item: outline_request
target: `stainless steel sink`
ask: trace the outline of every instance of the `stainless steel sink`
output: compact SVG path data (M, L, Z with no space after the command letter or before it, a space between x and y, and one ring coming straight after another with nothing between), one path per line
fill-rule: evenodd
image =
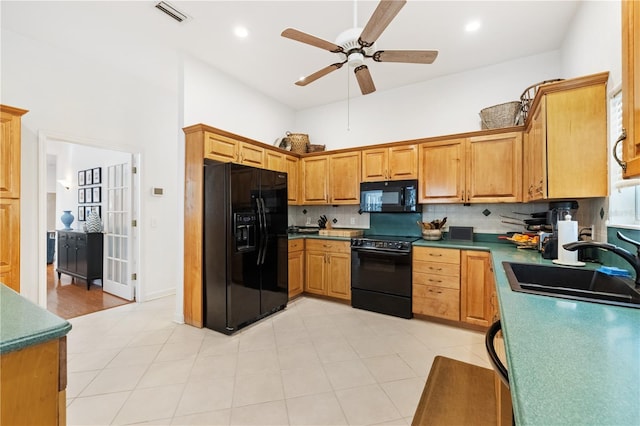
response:
M578 268L535 264L503 262L503 266L507 276L510 286L513 291L571 299L613 305L640 308L640 292L636 290L634 280L627 278L607 275L597 271Z

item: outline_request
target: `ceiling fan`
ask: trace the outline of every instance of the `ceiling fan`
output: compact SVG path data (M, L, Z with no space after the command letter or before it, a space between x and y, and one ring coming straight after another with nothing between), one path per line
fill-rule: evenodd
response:
M321 69L310 75L299 80L294 84L304 86L342 67L345 63L354 68L354 72L363 95L373 93L376 89L368 68L364 63L365 58L370 58L377 62L392 62L429 64L433 63L439 52L435 50L375 50L375 42L405 4L407 0L381 0L371 17L363 29L355 27L347 30L339 35L335 43L330 42L293 28L287 28L282 32L281 36L329 51L338 54L341 60Z

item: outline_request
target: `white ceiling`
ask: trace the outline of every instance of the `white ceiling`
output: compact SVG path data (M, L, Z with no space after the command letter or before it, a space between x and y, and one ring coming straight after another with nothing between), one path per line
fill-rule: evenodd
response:
M31 2L3 0L0 4L3 27L27 37L66 48L78 54L126 67L142 75L159 78L168 64L162 60L176 51L192 55L234 77L249 86L297 110L344 100L348 94L361 97L352 69L345 67L304 87L294 86L296 80L337 61L337 56L327 51L280 37L282 29L293 27L332 42L340 32L353 26L354 1L169 1L173 5L191 18L181 24L154 8L156 1L110 1L98 2L76 1L65 2L55 1ZM440 54L433 65L367 62L378 92L446 75L560 48L564 35L579 5L578 1L438 1L410 0L377 40L377 49L437 49ZM357 26L364 26L376 7L378 1L357 1ZM465 24L474 19L482 20L482 27L474 34L464 32ZM239 40L232 32L236 25L247 26L250 36Z

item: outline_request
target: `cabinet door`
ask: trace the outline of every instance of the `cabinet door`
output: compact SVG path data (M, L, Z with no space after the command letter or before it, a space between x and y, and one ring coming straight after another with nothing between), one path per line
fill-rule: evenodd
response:
M547 196L552 199L591 197L604 197L608 196L607 141L607 120L606 89L605 84L594 84L588 86L546 94L547 168Z
M264 168L270 170L282 172L287 172L287 166L285 162L285 155L281 153L269 150L265 150L264 155L265 165L264 163Z
M330 183L330 189L329 191L331 204L360 204L360 167L361 157L360 152L351 152L347 153L330 155L330 175L329 179Z
M223 162L238 162L238 143L236 140L220 135L208 132L204 132L204 157L207 158Z
M302 204L328 204L329 200L328 193L329 163L329 156L317 156L315 157L303 158L301 161L302 179L303 183L302 190Z
M19 293L20 291L20 211L20 200L16 199L6 199L0 198L0 281Z
M532 112L530 124L527 134L523 168L523 175L526 180L523 186L525 201L533 201L547 198L547 184L546 177L547 173L546 130L546 102L544 96L535 110Z
M640 80L638 76L640 72L640 4L635 1L621 1L622 15L622 80L623 126L627 134L623 149L623 157L627 164L627 168L624 177L629 178L640 176Z
M371 149L363 150L361 154L362 158L362 170L361 179L363 182L372 181L381 181L389 179L388 168L388 154L389 152L387 148L380 148L378 149Z
M522 202L522 132L516 132L510 133L473 137L468 140L469 147L466 178L466 192L465 201L489 203L494 202Z
M241 142L239 145L239 163L246 165L261 168L264 166L264 149L260 147L247 143Z
M0 198L20 198L20 181L21 147L20 143L21 133L21 116L13 113L10 107L3 106L0 110Z
M299 160L295 157L287 155L285 156L286 170L288 176L288 204L293 205L298 204L299 200L299 190L300 186L299 181Z
M488 327L495 314L495 307L491 305L493 302L494 284L493 271L491 265L490 253L479 251L469 251L463 250L461 253L461 320L468 323Z
M300 294L303 292L304 276L304 251L297 251L288 253L288 292L290 299L295 296Z
M419 179L420 203L458 203L463 201L463 189L465 182L465 153L464 149L465 139L454 139L441 142L422 144L419 148Z
M311 293L323 295L327 294L325 285L326 281L326 270L325 266L327 254L323 251L311 251L307 250L305 257L305 291Z
M87 238L86 234L84 235L77 235L75 238L75 272L83 277L87 277L88 251Z
M413 144L412 145L408 145L393 147L389 148L388 163L389 175L389 179L394 180L418 179L418 149L417 145Z
M351 269L351 257L349 254L339 253L332 253L328 255L327 272L327 295L333 297L348 300L350 300L351 294L350 290L351 280L350 267Z

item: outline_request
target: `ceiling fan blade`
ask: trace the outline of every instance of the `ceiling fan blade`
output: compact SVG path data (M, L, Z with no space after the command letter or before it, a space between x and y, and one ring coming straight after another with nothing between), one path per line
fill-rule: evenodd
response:
M361 65L356 67L354 71L362 93L364 95L374 92L376 89L370 73L366 65Z
M377 7L364 28L358 41L363 47L368 47L374 44L374 43L406 3L406 0L381 0Z
M292 28L286 28L281 34L281 36L310 45L316 47L335 53L343 52L342 47L330 42L311 35Z
M305 86L322 77L342 67L345 62L340 63L335 63L328 66L302 79L298 80L295 84L301 86Z
M439 52L435 50L382 50L374 53L371 58L378 62L392 62L409 63L430 64L434 62Z

